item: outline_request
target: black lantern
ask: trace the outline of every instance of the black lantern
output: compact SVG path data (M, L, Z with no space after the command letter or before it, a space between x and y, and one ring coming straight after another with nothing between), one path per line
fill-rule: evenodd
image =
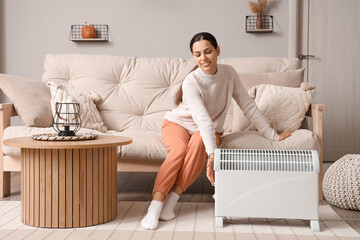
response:
M78 103L62 103L56 102L55 109L55 113L53 121L53 127L56 132L58 132L58 136L75 136L75 132L79 131L81 127L80 110L80 104Z

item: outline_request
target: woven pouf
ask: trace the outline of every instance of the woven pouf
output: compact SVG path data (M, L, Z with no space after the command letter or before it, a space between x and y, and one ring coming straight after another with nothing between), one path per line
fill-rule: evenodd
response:
M323 192L326 199L329 203L342 208L347 209L360 210L360 155L354 154L349 154L341 158L334 163L329 168L326 172L323 181Z

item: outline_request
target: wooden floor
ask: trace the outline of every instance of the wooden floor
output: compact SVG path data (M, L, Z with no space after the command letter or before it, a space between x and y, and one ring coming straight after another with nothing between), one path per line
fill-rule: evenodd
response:
M117 177L118 179L118 201L151 201L152 195L152 191L156 173L118 173ZM213 188L207 179L205 173L202 173L187 191L181 195L180 202L214 202L212 195L215 193ZM11 195L8 197L0 199L0 201L20 201L21 197L20 192L20 173L11 173ZM360 211L345 210L332 206L335 211L344 219L360 219ZM360 220L356 221L347 221L354 229L360 233ZM322 201L321 204L329 204L325 201ZM328 165L324 167L327 169Z

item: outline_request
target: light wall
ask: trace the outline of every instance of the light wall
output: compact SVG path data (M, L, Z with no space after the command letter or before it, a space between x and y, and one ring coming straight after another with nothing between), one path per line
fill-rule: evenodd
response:
M221 57L254 57L258 56L279 57L288 57L289 0L269 0L267 14L274 15L274 33L254 34L245 33L245 17L252 14L249 9L248 0L101 0L0 0L0 72L35 79L41 80L45 55L49 53L58 54L68 53L101 54L138 57L176 57L191 58L189 47L189 42L193 35L199 32L206 31L213 33L216 37L221 48ZM69 40L70 28L72 24L82 24L86 21L95 24L109 24L110 41L93 43L85 42L77 43ZM0 91L0 102L8 102L8 98ZM12 124L22 125L21 120L17 117L12 119Z
M216 36L221 48L221 57L251 57L255 56L288 57L288 38L289 4L288 0L269 0L268 14L274 15L274 32L269 34L253 34L245 33L245 16L251 14L247 0L105 0L101 1L89 0L33 0L29 1L19 0L0 0L0 72L41 80L44 56L49 53L70 53L104 54L143 57L191 57L188 45L192 36L198 32L209 31ZM110 41L106 43L76 43L69 40L70 28L72 24L81 24L86 21L96 24L108 24L110 32Z

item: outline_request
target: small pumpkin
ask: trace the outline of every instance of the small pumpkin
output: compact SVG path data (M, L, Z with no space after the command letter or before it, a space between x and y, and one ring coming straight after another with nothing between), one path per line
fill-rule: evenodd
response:
M85 23L86 25L82 27L81 34L82 34L82 38L96 38L96 31L94 26L88 24L90 23L87 22Z

